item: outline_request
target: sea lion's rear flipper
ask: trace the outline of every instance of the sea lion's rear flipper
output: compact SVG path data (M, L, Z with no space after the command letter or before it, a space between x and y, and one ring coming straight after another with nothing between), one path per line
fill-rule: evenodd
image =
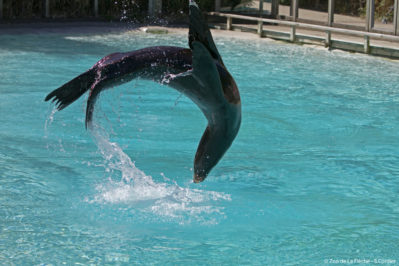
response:
M56 101L56 106L59 111L63 109L76 100L86 92L92 85L95 81L95 76L96 74L94 69L92 68L66 83L46 96L45 101L49 101L50 99L54 99L51 101Z
M199 8L195 1L190 0L190 4L189 9L190 9L189 18L190 22L189 27L189 45L192 50L193 48L193 42L197 41L201 42L207 49L213 58L219 62L220 64L224 66L222 59L217 49L212 37L211 33L207 24L203 17Z

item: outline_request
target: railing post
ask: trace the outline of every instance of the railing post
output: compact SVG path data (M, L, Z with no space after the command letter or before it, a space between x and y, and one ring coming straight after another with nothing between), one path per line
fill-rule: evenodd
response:
M335 0L328 0L328 26L332 27L333 26L334 18L334 12L335 4Z
M260 0L259 3L259 16L262 17L263 15L263 4L264 0Z
M220 12L221 4L221 0L215 0L215 12Z
M50 0L43 0L45 1L41 3L43 3L44 11L43 15L45 18L49 18L50 16Z
M367 0L366 7L366 31L370 31L373 29L374 25L374 21L375 5L375 0Z
M298 0L291 0L291 5L290 16L292 16L293 20L293 21L297 21L297 20L299 13L298 14L299 5Z
M148 14L149 16L153 16L154 11L153 4L153 0L148 0Z
M277 18L279 13L279 0L272 0L271 5L271 14L273 18Z
M291 42L295 42L296 38L296 28L295 26L291 26L290 35L290 40Z
M226 26L227 30L232 30L232 18L231 17L227 17L227 25Z
M153 16L157 15L162 12L162 0L149 0L148 5L148 14L151 16Z
M395 35L399 35L399 0L395 0L394 9L394 33Z
M156 4L155 7L156 5L156 10L157 14L163 13L162 12L162 0L156 0Z
M330 31L326 31L325 46L326 47L331 47L331 33Z
M369 36L364 36L364 53L369 54L370 52L370 40Z
M263 30L263 21L258 21L258 27L257 32L260 38L261 36L262 38Z
M98 17L98 0L94 0L94 16L97 17Z
M0 19L3 19L3 0L0 0Z
M45 17L48 18L50 17L50 0L45 0Z

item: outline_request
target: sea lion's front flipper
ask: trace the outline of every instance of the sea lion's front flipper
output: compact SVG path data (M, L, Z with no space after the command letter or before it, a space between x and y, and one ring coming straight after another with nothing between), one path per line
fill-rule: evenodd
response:
M213 58L219 62L220 64L224 66L222 59L217 49L212 37L211 33L207 24L203 17L199 8L195 1L190 0L189 12L189 21L190 19L189 28L189 45L193 50L193 42L197 41L201 42L207 49Z
M210 93L213 95L212 99L216 101L222 99L218 96L222 96L222 86L218 71L216 66L215 61L211 56L207 48L200 42L195 41L192 43L193 49L193 72L192 74L195 79L203 88L204 92L207 93L207 98L212 97L208 94Z
M201 109L209 121L210 116L209 113L209 108L213 109L212 107L219 102L224 100L222 96L223 92L222 85L216 65L217 61L211 56L208 49L199 41L194 41L192 44L192 69L177 75L169 76L167 84L172 87L173 87L184 94L196 103Z
M192 42L193 56L193 77L201 86L205 97L200 100L200 104L207 104L206 108L202 110L208 121L208 124L205 130L198 146L194 161L194 183L202 182L211 170L218 162L221 159L228 147L222 143L226 142L222 137L227 135L227 129L224 125L225 121L221 121L220 117L223 117L220 106L224 105L224 100L222 86L215 60L211 55L208 49L199 41Z

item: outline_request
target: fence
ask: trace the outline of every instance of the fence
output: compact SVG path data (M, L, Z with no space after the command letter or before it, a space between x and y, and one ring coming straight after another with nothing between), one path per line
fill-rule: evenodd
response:
M286 40L282 32L263 30L264 23L267 23L275 25L281 25L290 27L289 41L293 42L297 41L297 36L303 39L314 40L323 42L326 47L335 48L346 50L391 57L395 58L399 58L399 49L394 49L385 47L375 47L370 45L370 38L397 43L399 48L399 36L364 31L360 31L340 28L336 28L331 26L323 26L319 25L274 19L260 18L240 15L220 13L218 12L211 12L207 14L213 16L226 17L226 30L234 30L236 26L233 26L233 19L237 19L247 21L254 21L258 23L257 29L247 26L248 27L242 26L238 27L240 30L245 29L248 31L254 31L261 37L269 37ZM332 33L360 37L364 38L363 49L359 51L358 47L358 43L345 42L332 40ZM308 35L297 35L296 30L297 28L306 29L325 33L325 38L320 38Z
M366 9L365 16L365 20L364 31L374 31L375 13L375 0L365 0L366 4L365 9ZM395 35L399 35L399 0L394 0L393 11L393 26L392 33ZM328 0L328 18L326 22L326 26L339 26L334 22L335 6L335 0ZM299 0L290 0L290 12L289 19L296 22L298 21ZM270 0L271 4L270 17L274 18L278 18L279 8L280 5L278 0ZM263 4L264 0L259 0L259 14L263 14ZM311 19L306 19L307 22ZM214 10L218 11L217 9Z

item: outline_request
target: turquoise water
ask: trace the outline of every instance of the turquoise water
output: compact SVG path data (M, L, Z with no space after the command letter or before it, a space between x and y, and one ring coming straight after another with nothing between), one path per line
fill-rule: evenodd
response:
M243 113L242 127L231 148L205 181L199 185L192 183L192 166L197 145L206 125L206 120L194 104L168 87L142 80L137 80L103 93L96 111L97 130L90 133L84 129L85 97L61 112L54 113L52 106L43 101L47 93L84 71L106 54L157 45L187 46L186 35L149 35L133 32L121 34L92 35L54 34L0 35L0 230L0 261L5 264L103 264L107 263L132 264L246 264L257 265L306 264L317 265L341 259L399 260L399 90L398 63L384 59L273 42L240 40L221 37L215 38L226 65L235 78L241 92Z

